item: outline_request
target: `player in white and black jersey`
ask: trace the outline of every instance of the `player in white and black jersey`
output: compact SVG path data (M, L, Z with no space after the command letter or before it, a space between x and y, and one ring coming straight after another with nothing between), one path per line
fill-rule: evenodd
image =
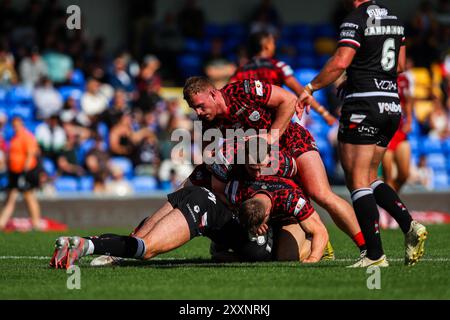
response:
M414 221L394 190L382 181L377 180L377 171L389 143L398 128L401 118L401 107L398 94L397 75L405 70L406 55L404 27L398 18L388 8L370 0L344 0L353 9L340 27L340 37L337 51L314 80L306 86L300 99L304 105L310 104L313 92L332 84L347 70L347 79L344 92L345 100L343 105L338 138L341 161L346 175L346 183L352 195L353 205L367 245L367 253L353 267L366 267L372 265L389 266L383 251L378 221L379 215L377 204L390 213L399 224L406 236L406 246L405 263L412 266L422 257L427 233L425 227Z

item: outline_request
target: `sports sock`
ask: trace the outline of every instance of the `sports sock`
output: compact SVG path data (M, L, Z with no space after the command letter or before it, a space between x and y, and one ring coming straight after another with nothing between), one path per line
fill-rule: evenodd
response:
M360 232L358 233L351 238L358 247L361 253L362 252L368 249L367 248L365 240L362 232Z
M93 254L98 255L107 255L125 258L132 258L141 259L144 257L146 250L145 243L142 239L134 237L126 236L115 236L108 238L92 238L88 241L91 241L94 247Z
M371 187L377 204L388 212L396 221L405 235L410 229L411 223L413 219L410 214L406 207L400 199L395 191L387 184L382 181L378 180L371 184Z
M365 240L367 249L367 257L372 260L378 260L383 254L382 246L379 228L379 214L374 195L370 188L363 188L353 191L351 195L355 212Z

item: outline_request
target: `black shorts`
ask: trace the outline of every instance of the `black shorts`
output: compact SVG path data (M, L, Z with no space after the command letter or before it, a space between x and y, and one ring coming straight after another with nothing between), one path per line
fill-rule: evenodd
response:
M398 98L382 97L370 97L366 98L352 98L346 100L342 109L338 138L340 142L359 145L370 145L375 144L381 147L387 147L399 126L402 114L400 102Z
M229 209L226 205L209 190L203 187L193 186L186 187L168 195L168 201L173 207L178 209L182 212L188 223L190 231L191 239L198 236L209 236L210 233L221 229L231 220L235 219L233 211Z
M39 167L37 167L25 173L17 173L9 172L8 176L9 178L8 188L9 190L13 189L17 189L22 192L32 190L38 188L40 184L39 179L39 174L40 172Z

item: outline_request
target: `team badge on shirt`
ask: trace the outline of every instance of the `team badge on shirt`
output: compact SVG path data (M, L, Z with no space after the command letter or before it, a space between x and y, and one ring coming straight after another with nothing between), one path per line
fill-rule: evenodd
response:
M256 93L257 95L262 97L264 95L263 92L263 87L261 81L257 80L255 81Z
M261 117L259 112L258 111L254 111L249 117L250 120L254 122L258 121Z

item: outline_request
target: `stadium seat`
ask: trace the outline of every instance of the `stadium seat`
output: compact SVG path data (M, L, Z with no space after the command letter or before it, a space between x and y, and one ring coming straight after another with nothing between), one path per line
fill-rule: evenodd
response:
M222 37L225 35L225 30L223 26L214 24L207 24L205 28L205 37L209 38Z
M318 69L322 69L323 67L327 63L331 56L327 55L321 55L316 58L316 63L315 67Z
M62 176L64 177L60 177L55 180L55 187L57 192L60 193L73 193L78 191L78 182L76 178L67 176Z
M14 104L19 103L32 103L33 98L32 93L33 95L32 89L24 86L15 86L10 89L7 94L7 99L8 103Z
M435 170L434 173L433 186L435 190L445 190L449 188L449 181L447 173L445 170Z
M64 101L66 101L70 96L78 102L80 101L83 94L83 91L80 89L76 87L72 86L63 86L58 89L59 92L63 98Z
M310 56L306 55L308 56L300 56L296 58L295 62L295 66L298 68L314 68L316 65L316 58L315 60L314 56Z
M4 190L8 187L9 181L8 174L4 173L5 174L0 174L0 190Z
M56 173L56 167L54 163L51 159L45 158L43 158L42 161L42 165L45 171L49 177L53 177Z
M427 157L427 166L431 167L434 170L445 170L446 168L446 158L443 154L437 153L432 153L434 154L429 154Z
M295 47L297 50L297 54L301 56L305 56L305 55L314 57L315 47L314 48L314 43L311 41L304 41L302 38L295 43Z
M95 145L95 141L94 139L90 139L85 141L78 147L77 152L78 161L83 164L85 161L86 155Z
M156 179L156 178L148 176L140 176L132 179L132 185L135 193L148 193L154 191L158 189L158 183Z
M3 104L6 100L8 92L8 90L4 88L0 88L0 103L2 103Z
M34 109L32 105L28 104L19 104L12 106L12 107L9 113L10 118L17 116L21 118L26 122L31 122L34 118Z
M450 156L450 138L447 138L447 139L443 141L443 148L445 153L449 156Z
M224 26L224 30L226 35L229 37L237 39L241 42L244 42L246 37L247 37L247 30L245 26L241 24L237 24L233 23L234 24L229 24Z
M110 162L112 166L116 166L120 168L125 176L130 179L133 177L133 165L129 158L123 157L114 157L112 158L111 158Z
M185 54L177 57L177 63L178 67L181 72L181 73L184 78L189 78L187 77L198 75L202 73L202 62L203 64L202 58L197 55L189 54Z
M278 60L283 62L292 67L295 65L295 57L294 57L290 55L282 54L281 54L277 56L277 58Z
M425 154L438 153L442 153L443 151L443 147L441 142L439 139L431 138L426 137L426 138L421 141L421 152Z
M70 82L73 86L75 86L79 88L84 88L85 86L85 77L83 71L79 69L74 69L71 75Z
M203 48L203 43L199 40L191 38L186 38L185 41L185 46L184 48L185 52L194 54L198 54L202 52Z
M315 26L313 31L316 38L321 37L333 38L334 40L337 36L337 32L333 25L329 24L321 24L323 25L319 25Z
M79 177L78 186L78 190L81 192L92 192L94 188L94 178L91 176L85 176L80 178Z
M171 181L161 181L160 184L159 189L163 191L169 192L173 189Z
M312 25L303 24L300 24L292 26L292 30L293 36L304 40L309 40L313 38L314 34L314 29Z
M409 136L409 138L408 138L411 148L412 155L413 154L417 154L419 151L420 150L419 145L419 141L417 137L415 136Z
M309 83L319 72L320 71L310 67L308 68L300 68L296 70L295 71L295 76L298 81L303 85L305 85Z

